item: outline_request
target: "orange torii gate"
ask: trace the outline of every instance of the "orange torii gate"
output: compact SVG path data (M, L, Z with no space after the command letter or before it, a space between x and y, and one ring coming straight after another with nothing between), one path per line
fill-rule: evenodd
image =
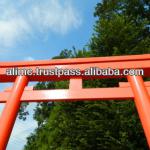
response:
M4 92L0 92L0 103L6 103L3 111L0 118L0 150L5 150L13 127L16 117L20 107L21 102L37 102L60 101L66 101L101 100L112 100L110 99L123 100L134 99L135 104L146 136L149 147L150 147L150 82L144 82L141 76L120 75L116 76L112 75L105 76L101 75L97 76L93 75L81 75L83 74L76 75L72 75L68 76L62 75L59 77L55 74L49 76L43 75L37 75L35 72L36 68L39 67L43 69L55 69L56 67L62 69L80 69L82 73L88 68L94 67L98 67L102 69L108 68L117 69L121 72L125 69L144 69L144 77L150 77L150 54L146 54L144 55L116 56L110 57L79 58L67 59L62 59L41 61L13 62L0 62L0 82L14 82L13 87L5 89ZM82 79L87 79L119 78L123 78L127 77L128 82L124 83L124 82L119 83L119 87L97 88L82 88ZM57 81L60 80L70 80L69 89L40 90L33 90L33 87L26 87L30 81ZM23 69L31 69L33 72L29 75L10 75L6 74L7 70L12 68Z

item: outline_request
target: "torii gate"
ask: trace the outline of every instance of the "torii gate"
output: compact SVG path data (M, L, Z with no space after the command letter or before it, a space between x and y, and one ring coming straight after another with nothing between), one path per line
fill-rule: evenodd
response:
M3 111L0 118L0 150L5 150L14 124L16 119L17 114L19 110L21 102L37 102L60 101L66 101L103 100L123 100L134 99L135 104L146 136L149 147L150 147L150 82L144 82L141 76L106 76L90 76L86 75L70 76L61 76L59 77L56 75L47 76L41 75L40 76L33 74L29 76L8 76L5 71L10 68L16 67L20 69L22 68L35 70L36 66L45 69L45 68L54 69L55 67L63 69L80 69L83 73L86 68L94 67L105 68L119 69L121 72L125 69L139 69L139 68L144 70L144 77L150 77L150 54L143 55L118 56L106 57L82 58L65 59L49 60L44 61L10 62L0 62L0 82L14 82L13 88L7 88L4 92L0 92L0 103L6 103ZM119 87L103 88L82 88L82 79L92 79L99 78L97 79L108 78L123 78L127 77L128 82L124 83L119 83ZM32 87L26 87L30 81L56 81L59 80L70 80L69 89L42 90L33 90Z

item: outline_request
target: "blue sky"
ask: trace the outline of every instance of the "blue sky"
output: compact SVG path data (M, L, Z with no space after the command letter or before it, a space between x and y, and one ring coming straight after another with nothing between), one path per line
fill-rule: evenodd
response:
M82 49L88 42L91 36L93 31L93 27L95 20L93 16L94 8L99 1L97 0L59 0L18 0L20 1L14 0L15 1L7 0L1 0L0 3L0 61L10 61L39 60L48 59L59 54L61 50L66 49L70 49L74 46L78 49ZM26 137L33 131L36 126L36 122L32 118L33 109L35 106L35 104L31 104L28 108L30 115L27 120L24 122L17 119L15 126L8 145L7 150L21 150L26 141ZM0 90L1 90L10 84L0 84ZM1 111L3 107L1 104L0 111Z
M77 0L66 0L62 1L58 0L42 0L40 3L40 0L32 1L34 0L20 0L17 4L10 0L1 0L0 5L0 11L1 15L0 20L0 55L1 61L6 61L32 59L49 59L54 56L59 54L60 51L65 48L71 49L73 45L77 48L82 48L87 43L92 32L94 18L93 15L94 8L98 0L86 0L81 1Z

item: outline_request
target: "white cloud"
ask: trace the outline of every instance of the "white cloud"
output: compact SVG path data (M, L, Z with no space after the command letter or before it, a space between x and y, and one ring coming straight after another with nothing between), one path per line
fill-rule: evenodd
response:
M33 61L35 59L33 57L29 56L28 56L23 59L26 61Z
M0 45L6 46L11 46L17 42L23 41L24 39L28 39L29 37L34 35L35 36L40 33L44 36L45 36L51 32L54 32L58 34L65 34L70 30L73 28L78 28L81 23L81 19L79 15L79 13L74 7L71 1L69 0L64 0L63 2L59 0L46 0L38 1L40 0L35 1L23 0L17 1L17 4L12 2L11 0L2 0L0 3L0 15L1 13L0 20Z
M38 5L33 6L30 13L32 13L28 16L30 16L30 21L37 20L37 25L40 30L52 30L52 31L60 33L65 34L69 29L78 27L81 23L81 19L80 19L78 14L77 12L69 2L70 1L64 1L64 4L62 5L59 0L48 0L50 1L45 1L45 3L42 2L41 5L36 4Z
M0 44L1 44L5 45L10 46L15 42L16 42L21 39L22 39L26 31L29 32L29 30L28 26L24 20L20 18L15 18L17 19L12 19L5 21L1 21L0 19Z

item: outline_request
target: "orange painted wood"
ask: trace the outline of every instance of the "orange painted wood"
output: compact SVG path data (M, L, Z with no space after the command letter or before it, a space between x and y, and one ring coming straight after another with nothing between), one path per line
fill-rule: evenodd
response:
M0 150L5 150L11 133L17 116L17 114L19 110L21 102L20 99L22 95L24 88L27 85L28 81L28 80L26 76L19 76L17 77L12 90L8 97L9 100L7 101L0 117Z
M21 102L40 102L57 101L69 101L67 102L74 100L74 101L87 100L110 100L114 99L119 100L124 100L133 99L134 97L133 93L131 88L127 87L128 88L123 88L116 87L112 88L96 88L78 89L74 89L70 90L66 89L44 90L32 90L34 91L26 90L24 91L22 96L21 98ZM11 92L10 91L0 92L0 103L5 103L9 97L9 96ZM149 93L150 95L150 87L147 87Z
M69 89L72 90L78 90L82 89L82 78L71 78L69 84Z
M35 74L27 77L25 76L18 76L16 80L16 76L10 76L6 75L6 70L15 67L19 69L32 69L34 73L36 68L38 67L41 69L55 69L56 67L62 69L80 69L83 74L86 68L97 67L101 69L108 69L106 68L119 69L121 73L125 69L144 69L144 77L150 77L150 54L145 54L143 55L137 55L119 56L105 57L83 58L65 59L49 60L33 61L11 62L0 62L0 82L15 82L13 88L7 88L4 92L0 92L0 103L7 103L0 118L0 150L5 150L9 138L18 112L19 108L21 102L38 102L59 101L63 101L68 102L72 101L101 100L125 100L134 99L145 133L149 145L150 147L150 82L143 82L142 77L138 76L128 76L128 83L119 83L120 87L102 88L82 88L82 79L88 79L119 78L127 78L123 75L117 76L105 76L101 75L97 76L90 75L84 76L82 74L77 76L62 76L58 77L57 75L47 76L42 75L38 76ZM69 89L42 90L33 90L33 87L25 87L26 83L30 81L56 81L58 80L70 80Z
M135 104L142 124L149 147L150 149L150 94L149 94L147 89L144 84L143 80L141 76L127 76L128 81L130 82L133 93L135 98L134 99Z
M141 55L134 55L118 56L101 57L79 58L63 59L46 60L42 60L26 61L10 62L0 62L0 67L2 68L6 67L4 68L11 67L23 67L34 66L38 66L55 65L66 65L71 64L69 65L75 64L79 64L96 63L112 62L129 61L134 61L139 60L137 61L144 60L150 60L150 54L145 54Z
M128 82L119 82L119 87L131 87L130 83ZM147 87L150 87L150 81L146 81L145 83L144 81L144 85Z
M129 69L141 69L141 67L144 71L144 76L146 77L150 76L150 54L146 54L148 55L142 55L122 56L105 57L87 58L82 58L70 59L58 60L40 61L19 62L8 63L4 62L0 63L0 82L12 82L15 80L15 76L7 76L6 73L6 69L13 67L16 67L20 69L24 68L27 69L32 69L34 73L36 71L34 70L38 67L42 69L53 69L57 68L66 69L80 69L82 73L83 72L88 68L93 67L97 67L103 69L110 68L114 69L118 69L122 72L124 68ZM62 80L66 80L71 78L75 78L78 76L64 76L58 77L57 75L49 76L43 76L31 75L33 76L29 76L29 81L39 81ZM98 79L105 78L122 78L126 76L84 76L80 75L77 77L80 77L84 79L91 79L100 78Z

